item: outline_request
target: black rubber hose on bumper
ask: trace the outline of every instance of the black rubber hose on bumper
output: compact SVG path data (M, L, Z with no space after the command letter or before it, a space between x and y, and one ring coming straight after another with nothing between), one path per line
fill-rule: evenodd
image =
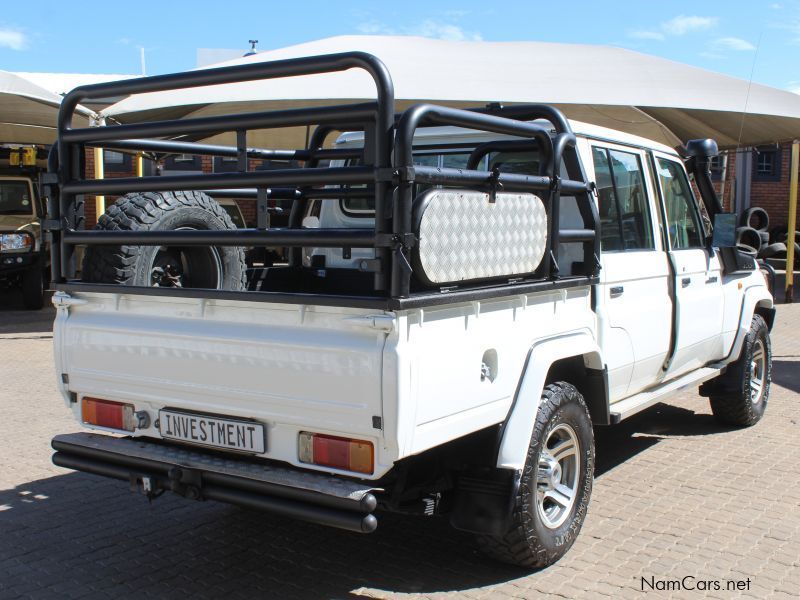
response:
M203 498L224 502L288 517L360 533L372 533L377 527L377 520L374 515L337 509L315 505L300 501L256 494L241 490L211 484L203 486L201 491ZM125 481L129 481L132 475L142 476L147 475L160 482L164 481L165 477L132 471L129 467L116 465L90 458L72 455L57 451L52 457L52 462L58 466Z

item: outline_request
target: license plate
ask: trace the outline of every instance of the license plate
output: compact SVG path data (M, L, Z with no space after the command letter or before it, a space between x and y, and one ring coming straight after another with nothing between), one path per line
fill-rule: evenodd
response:
M195 414L161 410L159 414L159 431L163 438L178 440L216 448L260 454L265 452L265 441L266 437L264 425L254 422Z

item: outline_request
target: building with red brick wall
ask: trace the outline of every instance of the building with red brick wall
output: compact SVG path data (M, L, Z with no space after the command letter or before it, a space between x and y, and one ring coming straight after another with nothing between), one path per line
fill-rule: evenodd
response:
M153 175L159 168L164 175L176 175L202 172L207 173L236 171L236 158L231 160L218 157L204 156L176 155L164 159L158 166L151 160L144 159L144 175ZM104 150L104 178L132 177L136 176L135 156L130 154ZM246 224L250 227L256 227L256 200L242 199L234 200L241 211ZM86 228L94 227L97 221L96 198L92 196L86 196L85 203ZM85 154L86 177L93 180L95 173L95 150L86 148ZM252 171L262 169L268 166L266 161L259 159L250 159L248 169ZM106 206L110 206L119 196L105 196Z
M770 218L770 229L788 230L789 191L791 168L791 142L758 147L727 151L713 165L712 176L716 183L717 192L721 194L724 182L723 204L726 210L741 213L749 207L760 207L766 210ZM796 230L800 229L800 219L795 225Z

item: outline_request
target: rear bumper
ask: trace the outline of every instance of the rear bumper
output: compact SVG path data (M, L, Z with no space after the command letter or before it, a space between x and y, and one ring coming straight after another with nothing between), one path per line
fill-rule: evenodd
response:
M53 463L60 466L130 482L132 489L142 491L151 497L165 490L173 491L187 498L215 500L361 533L370 533L376 529L377 521L373 513L378 503L372 489L359 482L251 461L244 458L230 458L215 453L192 450L140 439L122 438L89 433L57 435L51 442L54 449Z

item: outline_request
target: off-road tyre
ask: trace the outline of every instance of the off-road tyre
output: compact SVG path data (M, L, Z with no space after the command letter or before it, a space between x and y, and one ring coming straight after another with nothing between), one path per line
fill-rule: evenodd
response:
M22 276L21 282L21 286L23 305L27 310L39 310L43 308L45 291L44 280L44 274L37 264L32 268L27 270Z
M567 552L576 539L584 521L590 500L594 470L594 438L592 424L588 409L580 392L572 385L566 382L554 382L544 388L519 487L514 502L514 507L508 531L503 535L479 535L477 539L478 546L484 554L499 561L527 568L541 568L553 564ZM576 435L578 443L577 454L580 458L575 500L564 522L556 528L550 528L543 521L537 505L537 480L539 476L539 462L543 443L548 441L549 435L563 424L569 425Z
M710 404L714 417L722 424L743 427L753 426L762 418L768 403L771 379L771 346L768 326L762 317L756 313L752 320L750 329L744 341L739 359L730 365L725 373L716 384L710 397ZM759 351L763 352L763 370L759 375L752 366L758 355ZM761 390L757 399L753 400L753 379L761 376Z
M154 282L153 267L159 252L176 251L180 256L201 257L190 259L199 265L212 264L211 268L195 269L195 274L187 273L187 280L181 283L182 287L211 288L230 290L247 290L247 282L244 250L240 247L228 247L160 248L152 246L124 246L88 246L83 258L82 275L84 281L95 283L112 283L149 287L160 284ZM137 231L157 230L166 231L181 229L210 230L237 229L227 212L214 200L204 193L195 191L130 193L118 199L99 219L95 229ZM205 255L208 260L201 260Z
M747 209L742 213L740 222L742 226L749 227L761 232L766 232L769 228L769 217L767 212L761 207L752 207Z

